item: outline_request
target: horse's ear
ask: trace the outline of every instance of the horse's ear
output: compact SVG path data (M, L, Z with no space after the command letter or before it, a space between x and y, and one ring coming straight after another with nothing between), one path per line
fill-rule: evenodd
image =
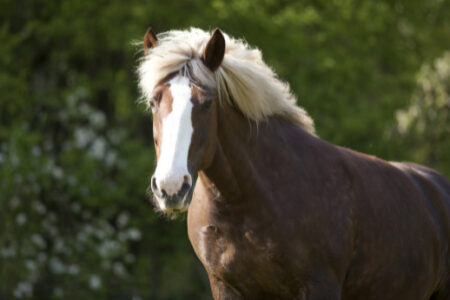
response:
M211 37L206 46L203 54L202 59L206 66L212 71L215 72L222 62L225 52L225 40L223 35L220 29L216 28L213 32Z
M150 48L156 47L157 43L157 39L151 27L149 27L144 37L144 49L145 55L147 55Z

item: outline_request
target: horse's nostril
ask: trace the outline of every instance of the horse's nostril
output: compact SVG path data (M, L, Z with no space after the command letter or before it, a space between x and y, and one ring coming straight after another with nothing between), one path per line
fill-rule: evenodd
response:
M184 197L189 190L191 186L187 183L183 183L183 184L181 188L178 193L179 198L180 197Z
M152 176L151 181L151 189L154 195L161 199L164 199L176 196L179 197L184 197L191 188L191 178L188 174L183 177L183 182L181 185L181 189L178 185L178 189L176 182L167 181L163 182L158 182L155 176ZM180 183L178 180L178 184ZM180 180L180 178L177 179Z
M184 175L183 180L184 184L183 182L183 185L186 184L190 185L191 183L191 177L188 175Z
M153 175L151 181L151 185L153 192L159 191L158 190L158 188L156 183L156 179Z

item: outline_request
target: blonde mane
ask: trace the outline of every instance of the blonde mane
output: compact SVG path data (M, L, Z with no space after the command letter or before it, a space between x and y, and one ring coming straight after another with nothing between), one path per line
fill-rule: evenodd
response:
M173 30L158 35L158 45L150 49L148 54L143 59L138 69L139 77L139 84L144 97L149 98L157 84L171 73L180 72L189 77L197 80L207 87L217 89L220 101L226 101L231 105L235 105L246 117L258 123L270 116L275 115L298 124L310 133L314 133L313 121L304 109L296 105L296 98L292 93L288 84L280 80L270 67L266 65L262 59L262 55L259 49L252 48L242 40L235 39L224 34L226 45L225 54L222 64L214 74L202 63L201 56L212 33L195 28L189 30L183 31Z

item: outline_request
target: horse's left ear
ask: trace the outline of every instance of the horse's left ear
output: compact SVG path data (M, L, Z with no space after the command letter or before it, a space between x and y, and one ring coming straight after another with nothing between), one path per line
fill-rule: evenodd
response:
M151 27L149 27L144 37L144 49L145 55L147 55L150 48L156 47L157 43L157 39Z
M206 46L203 54L202 59L206 66L212 71L215 72L222 62L225 52L225 40L223 35L220 29L216 28L213 32L211 37Z

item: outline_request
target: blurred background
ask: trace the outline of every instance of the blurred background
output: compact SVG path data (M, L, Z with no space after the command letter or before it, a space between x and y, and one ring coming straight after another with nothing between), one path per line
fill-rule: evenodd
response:
M0 299L211 299L207 278L187 239L185 219L170 221L155 213L145 194L149 179L154 167L151 116L138 101L136 66L143 52L131 42L141 41L148 25L158 32L194 26L209 30L219 27L232 36L241 37L262 50L265 59L298 95L299 102L313 117L320 137L336 144L396 161L409 160L433 167L450 177L450 0L367 1L337 0L318 1L268 0L224 0L150 1L86 0L68 1L2 0L0 4Z

